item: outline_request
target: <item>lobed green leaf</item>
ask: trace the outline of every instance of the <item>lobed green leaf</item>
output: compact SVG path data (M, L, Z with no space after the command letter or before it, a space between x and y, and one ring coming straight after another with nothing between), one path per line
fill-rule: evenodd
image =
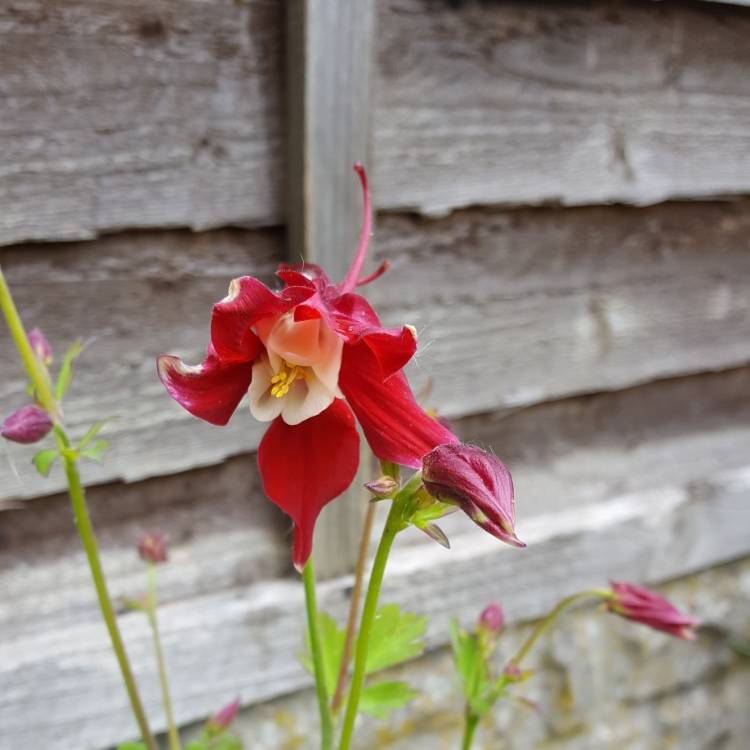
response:
M427 618L408 613L401 613L399 605L389 604L382 607L378 611L373 622L370 638L370 647L366 664L366 673L370 674L414 658L422 654L425 647L422 637L427 629Z
M377 719L386 719L392 710L402 707L415 698L419 693L404 682L393 681L395 682L385 682L369 685L362 691L359 710L364 713Z

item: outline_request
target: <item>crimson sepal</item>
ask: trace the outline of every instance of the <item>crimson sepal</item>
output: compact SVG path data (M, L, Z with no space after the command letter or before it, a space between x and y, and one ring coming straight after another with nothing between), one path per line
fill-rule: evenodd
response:
M362 341L356 345L344 347L339 383L341 389L361 425L370 446L377 458L413 468L420 468L423 457L437 446L459 442L456 436L431 417L418 405L403 373L398 371L384 380L381 375L378 358L366 342Z
M258 320L269 316L283 314L315 293L314 285L308 279L300 278L307 283L288 286L279 293L274 293L258 280L249 276L235 278L231 283L228 296L213 306L211 324L211 344L215 353L222 362L246 362L255 359L262 347L257 335L251 330Z
M287 425L281 417L274 420L262 439L258 449L258 462L266 495L294 521L293 563L300 571L312 552L314 524L322 508L346 490L354 479L359 461L359 437L351 411L341 399L335 399L329 407L318 415L293 426Z
M249 387L252 376L252 361L224 363L210 350L202 364L195 366L185 365L178 357L163 355L157 358L157 367L158 375L171 397L191 414L212 424L222 426L226 424Z

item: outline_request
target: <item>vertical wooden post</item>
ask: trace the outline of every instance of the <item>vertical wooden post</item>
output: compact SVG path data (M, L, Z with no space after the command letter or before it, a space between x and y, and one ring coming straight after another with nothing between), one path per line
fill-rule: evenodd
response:
M287 80L288 102L287 233L288 259L294 263L303 259L323 265L334 280L343 278L355 249L362 211L360 192L351 164L360 160L372 172L370 160L370 96L374 48L375 0L289 0L287 7ZM370 474L363 459L360 473L347 494L325 509L317 526L315 542L316 567L320 575L328 577L350 572L354 566L366 500L361 481Z

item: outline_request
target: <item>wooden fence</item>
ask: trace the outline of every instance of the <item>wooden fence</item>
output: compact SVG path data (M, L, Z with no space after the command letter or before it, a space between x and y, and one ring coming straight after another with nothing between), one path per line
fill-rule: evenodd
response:
M166 397L154 374L154 356L168 351L197 362L205 343L209 309L235 275L254 274L269 280L278 261L306 256L341 274L355 243L361 208L351 162L360 158L369 164L378 214L373 261L391 260L392 271L366 292L387 321L415 324L422 344L411 377L416 389L434 379L431 401L468 439L492 446L512 467L518 490L519 534L531 544L525 552L505 550L457 516L446 524L455 548L449 554L412 536L395 555L385 595L433 616L430 644L445 643L447 615L499 596L519 620L536 616L560 594L614 575L656 582L750 553L750 199L750 28L748 2L449 2L445 0L161 0L30 2L0 7L0 258L28 325L41 325L59 353L75 336L95 337L84 357L66 410L73 435L102 415L122 415L106 432L113 448L105 463L85 466L94 513L115 594L133 594L143 587L132 545L140 528L161 526L172 539L172 563L164 570L162 618L179 722L196 721L236 694L251 704L310 684L296 661L302 615L300 586L288 567L288 525L263 498L252 455L263 429L241 410L223 430L197 422ZM0 463L0 501L23 501L24 509L0 515L0 749L97 750L132 735L133 726L72 528L60 474L36 477L26 451L13 449ZM322 595L327 609L344 613L362 500L355 489L326 517L315 543L331 578ZM138 614L122 613L122 624L150 712L163 727L145 624ZM7 336L0 332L0 415L24 403L23 383Z

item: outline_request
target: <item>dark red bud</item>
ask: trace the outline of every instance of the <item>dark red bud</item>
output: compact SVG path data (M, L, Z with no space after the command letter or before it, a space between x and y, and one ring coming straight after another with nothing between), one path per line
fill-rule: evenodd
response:
M168 558L168 548L165 536L161 532L151 531L141 535L137 545L139 556L146 562L157 564L166 562Z
M640 623L682 639L691 640L695 638L694 628L699 624L695 619L682 613L667 600L656 593L646 588L623 582L612 582L612 597L606 601L607 608L612 612L632 621Z
M29 444L37 442L46 436L53 427L53 423L47 412L34 405L28 405L18 410L12 414L4 421L0 430L0 435L8 440L23 444Z

